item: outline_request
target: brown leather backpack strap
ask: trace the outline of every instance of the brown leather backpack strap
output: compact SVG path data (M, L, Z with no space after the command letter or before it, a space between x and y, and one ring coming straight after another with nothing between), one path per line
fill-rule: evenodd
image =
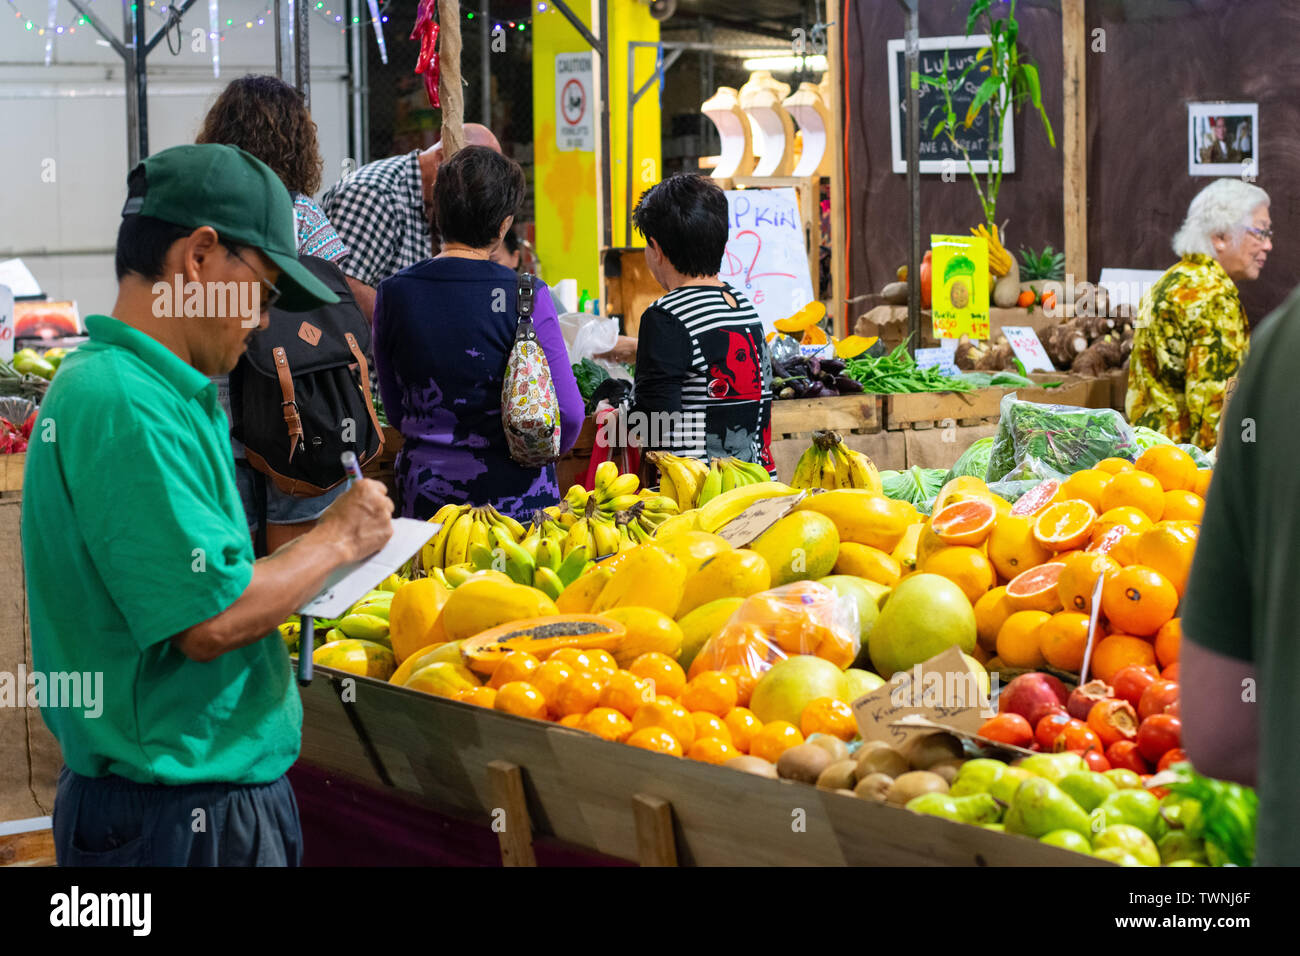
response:
M365 402L380 443L380 451L383 447L383 429L378 420L371 397L371 390L367 360L364 354L360 349L355 336L350 332L345 334L345 339L358 365Z
M303 444L303 430L296 403L292 375L284 347L275 347L273 351L277 374L283 396L282 409L290 441L289 452L289 460L292 461L293 455Z

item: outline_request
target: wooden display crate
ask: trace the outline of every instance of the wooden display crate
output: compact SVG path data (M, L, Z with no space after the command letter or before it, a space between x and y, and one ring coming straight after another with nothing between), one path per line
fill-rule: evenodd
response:
M1000 417L1000 404L1005 395L1014 391L1023 400L1038 403L1087 406L1092 393L1088 380L1077 378L1064 373L1035 373L1030 377L1037 381L1062 381L1060 387L1027 389L987 388L964 393L956 392L893 394L884 396L884 418L886 427L891 430L940 427L945 423L968 424L994 422Z
M303 691L303 762L381 788L391 788L418 802L489 825L496 821L507 865L530 862L533 835L544 835L621 859L709 866L951 865L1111 865L1026 838L1002 834L787 781L774 780L608 742L584 732L453 701L318 667L316 680ZM341 679L355 681L355 702L343 703Z
M23 484L23 476L25 465L25 453L16 454L0 455L0 493L20 492Z
M771 416L771 441L810 435L817 430L832 430L842 434L870 434L881 430L880 396L873 394L853 394L809 399L773 400Z

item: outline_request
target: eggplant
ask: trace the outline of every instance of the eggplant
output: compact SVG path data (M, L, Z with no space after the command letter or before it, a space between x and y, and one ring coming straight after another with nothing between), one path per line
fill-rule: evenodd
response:
M834 375L840 375L844 371L846 364L844 360L837 358L825 358L820 361L821 371L828 372Z
M786 366L774 358L772 358L770 364L773 377L777 379L786 379L792 377L791 373Z
M835 376L826 371L823 371L817 376L817 380L821 381L823 385L829 388L834 387L835 383Z
M821 363L819 358L815 356L808 358L809 378L816 378L820 376L821 370Z
M837 396L840 394L839 391L834 388L825 388L823 394L825 396Z
M777 397L780 399L792 399L796 397L796 392L794 388L790 386L786 386L779 391Z
M812 398L821 397L825 391L824 387L820 381L812 381L802 395L803 398Z
M854 394L864 392L864 388L861 383L856 380L844 375L839 375L834 379L834 384L841 394Z

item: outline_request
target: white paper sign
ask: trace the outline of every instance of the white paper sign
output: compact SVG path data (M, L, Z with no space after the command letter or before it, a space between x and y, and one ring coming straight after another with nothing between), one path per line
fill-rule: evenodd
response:
M1024 366L1025 372L1042 371L1050 372L1055 371L1055 366L1047 355L1034 329L1030 327L1003 326L1002 330L1014 354Z
M8 259L0 262L0 284L6 285L10 287L15 298L31 298L41 296L42 292L37 280L20 258Z
M299 614L325 618L337 617L377 584L397 570L441 529L441 524L406 518L394 518L393 523L393 535L383 548L363 561L340 567L328 577L322 590L309 602L299 609Z
M953 364L954 353L939 346L938 348L919 348L915 350L915 359L919 368L923 369L935 367L945 375L956 376L963 372Z
M788 187L772 189L753 189L728 191L729 233L719 277L746 295L754 305L767 331L773 331L775 322L792 315L815 298L809 269L808 254L795 189Z
M0 284L0 361L11 362L14 354L14 294L8 286Z
M592 53L557 53L555 60L556 113L555 118L557 149L561 151L594 151L594 118Z

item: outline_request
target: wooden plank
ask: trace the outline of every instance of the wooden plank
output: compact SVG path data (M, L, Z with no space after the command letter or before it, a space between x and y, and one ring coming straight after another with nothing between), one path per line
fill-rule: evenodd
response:
M26 453L0 455L0 492L20 492L22 487Z
M829 177L831 241L832 306L833 324L837 337L845 337L853 331L852 307L846 302L848 296L847 273L849 266L845 253L847 230L850 225L846 219L844 172L847 160L844 136L843 71L848 68L842 57L841 25L833 23L827 28L827 94L824 98L831 111L831 118L827 148L831 161L831 172ZM826 18L837 22L839 17Z
M638 859L643 867L673 867L678 865L673 825L672 805L657 797L639 793L633 796L633 806L637 837Z
M966 393L955 392L892 394L883 396L885 427L891 430L915 427L921 423L956 423L962 419L999 417L1002 398L1013 390L1021 400L1038 403L1090 407L1091 387L1086 379L1071 379L1065 372L1053 377L1064 382L1060 387L1023 389L989 388Z
M992 436L996 433L997 424L982 424L967 426L954 425L950 427L925 430L908 429L897 433L903 436L906 450L906 464L908 468L915 466L926 468L951 468L971 444L981 438Z
M1065 272L1079 282L1087 280L1087 168L1086 71L1087 39L1084 0L1062 0L1063 88L1063 122L1062 155L1064 166L1063 195Z
M502 760L528 769L525 784L532 831L626 860L638 859L636 830L628 825L628 808L637 793L656 797L673 805L678 859L684 865L842 865L846 863L888 865L1084 865L1088 859L1043 844L835 794L787 781L773 780L604 741L592 734L431 696L358 676L354 713L396 788L418 801L490 823L492 810L502 805L489 779L488 764ZM375 786L384 786L357 734L325 678L303 689L304 718L302 760Z
M845 433L871 433L881 430L880 397L873 394L855 394L822 398L778 400L772 403L771 434L773 441L796 435L810 435L813 431L829 429Z
M533 849L532 830L524 788L522 772L518 766L505 761L492 761L487 766L489 781L497 802L493 815L500 815L494 821L494 827L499 836L503 866L536 867L536 860Z
M55 847L52 829L43 829L0 836L0 866L52 867L57 865Z
M16 675L29 667L25 581L20 535L21 495L0 499L0 672ZM0 821L24 819L41 816L50 811L36 804L31 791L28 737L28 707L0 707Z

